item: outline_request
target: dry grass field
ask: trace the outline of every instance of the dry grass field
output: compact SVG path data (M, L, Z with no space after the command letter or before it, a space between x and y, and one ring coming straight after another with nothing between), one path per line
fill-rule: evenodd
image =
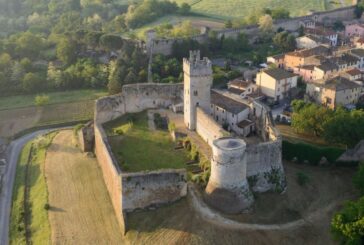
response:
M186 198L172 205L152 211L136 212L128 215L128 222L129 230L125 239L125 244L336 244L332 239L330 232L330 223L333 212L339 208L346 200L353 198L358 194L354 190L351 179L355 170L347 168L323 168L289 163L285 163L285 169L287 174L288 188L284 194L280 195L269 193L256 196L256 201L251 211L245 214L230 216L228 218L247 223L262 224L283 223L292 221L297 219L310 217L309 222L300 228L293 228L285 230L263 231L227 230L222 222L218 227L203 220L193 209ZM297 180L297 172L304 172L310 179L305 186L298 185Z
M91 158L80 152L73 141L73 133L70 129L59 133L54 139L52 144L48 150L45 165L45 172L49 194L49 205L50 203L49 218L52 232L51 239L53 244L121 244L121 234L105 184L104 185L102 174L95 158Z

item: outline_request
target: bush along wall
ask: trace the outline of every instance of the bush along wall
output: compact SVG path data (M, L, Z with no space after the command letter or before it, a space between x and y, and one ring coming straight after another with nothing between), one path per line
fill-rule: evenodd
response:
M318 165L324 156L330 164L341 165L348 165L352 166L358 164L355 162L339 162L335 161L346 151L340 148L334 147L322 147L310 144L302 143L292 143L288 141L284 140L282 144L282 151L283 159L290 161L295 161L299 163L308 163L314 165Z

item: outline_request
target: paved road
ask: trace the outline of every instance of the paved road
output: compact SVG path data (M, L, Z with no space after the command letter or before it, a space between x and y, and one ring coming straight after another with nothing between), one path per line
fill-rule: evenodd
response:
M10 216L13 187L15 177L16 167L18 161L19 155L23 147L26 143L34 138L39 135L46 133L51 130L40 130L24 136L12 142L7 152L7 164L4 179L2 191L0 194L0 245L7 245L9 242L8 238L9 228L9 220Z

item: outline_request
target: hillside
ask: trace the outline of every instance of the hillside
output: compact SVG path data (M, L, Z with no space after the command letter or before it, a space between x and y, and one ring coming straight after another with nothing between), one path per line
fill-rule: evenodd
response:
M306 15L309 10L321 11L333 9L351 5L353 0L304 0L306 1L298 0L227 0L223 1L219 0L175 0L178 4L185 3L191 4L193 12L206 15L213 17L225 19L243 17L253 11L251 10L266 8L284 8L289 10L292 16L297 16ZM130 3L130 0L119 0L124 3Z

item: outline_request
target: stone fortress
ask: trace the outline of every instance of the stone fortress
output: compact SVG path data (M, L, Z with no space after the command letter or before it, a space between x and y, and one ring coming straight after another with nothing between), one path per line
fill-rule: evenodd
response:
M112 152L103 124L128 113L135 113L150 109L171 109L183 103L183 116L186 127L191 131L195 131L212 149L213 155L211 161L211 176L205 192L205 200L213 207L227 213L238 213L250 207L254 200L252 192L261 192L272 191L281 192L285 190L286 184L282 161L282 143L281 138L273 123L269 109L259 102L251 98L242 98L227 91L211 90L212 82L212 70L211 61L207 58L201 59L199 51L192 51L189 58L183 59L184 79L184 84L134 84L123 86L122 93L102 98L96 101L94 125L95 143L95 152L115 211L123 232L127 231L127 213L136 210L173 202L187 195L187 173L185 169L165 169L157 171L130 173L120 168Z

